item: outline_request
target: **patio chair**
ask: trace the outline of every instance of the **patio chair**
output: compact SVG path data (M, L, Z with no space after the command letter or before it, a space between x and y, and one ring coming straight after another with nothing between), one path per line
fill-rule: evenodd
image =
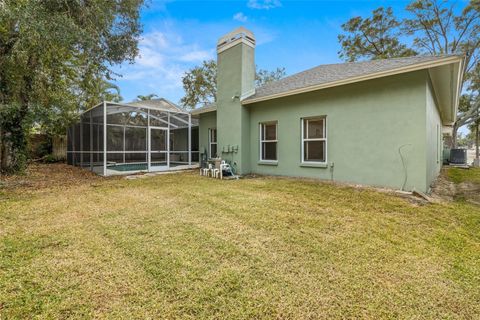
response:
M209 176L213 177L213 172L214 168L212 164L208 164L208 169L206 170L206 174L207 178Z
M216 178L220 178L221 176L221 166L219 161L215 161L215 163L214 168L212 165L211 173L212 177Z

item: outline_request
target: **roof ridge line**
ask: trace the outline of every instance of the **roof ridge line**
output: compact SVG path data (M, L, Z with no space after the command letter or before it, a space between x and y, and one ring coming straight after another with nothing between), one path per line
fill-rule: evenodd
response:
M379 59L359 61L350 61L346 62L336 63L321 64L316 66L287 76L283 78L263 85L255 89L265 88L275 84L277 84L292 77L300 75L321 67L340 65L360 64L376 62L381 61L388 61L405 59L422 58L443 58L457 56L463 56L460 54L441 54L437 55L420 55L404 57L399 57Z

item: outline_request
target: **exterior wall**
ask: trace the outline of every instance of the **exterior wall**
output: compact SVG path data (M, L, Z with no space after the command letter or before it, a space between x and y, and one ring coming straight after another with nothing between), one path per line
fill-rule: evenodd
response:
M199 115L199 151L201 156L204 152L208 152L208 135L209 129L213 128L217 128L217 119L216 112L214 111L212 112L204 113Z
M405 190L427 191L429 182L427 182L425 125L426 121L425 102L427 71L418 71L303 94L256 103L248 106L250 110L250 162L251 172L261 174L295 176L317 178L400 189L407 178ZM327 122L327 167L311 167L301 166L301 117L326 116ZM265 121L278 121L278 165L259 164L259 123ZM404 145L402 151L407 169L405 173L399 152L399 148Z
M217 126L218 142L217 149L221 157L231 161L237 173L244 174L249 172L250 130L249 112L246 107L242 106L240 102L241 95L253 90L255 73L254 54L254 49L246 44L240 43L218 54L217 89L217 114L218 120Z
M427 188L434 182L440 171L442 163L443 146L442 139L442 123L438 108L433 88L431 84L428 80L426 88L426 142L427 172L426 170Z

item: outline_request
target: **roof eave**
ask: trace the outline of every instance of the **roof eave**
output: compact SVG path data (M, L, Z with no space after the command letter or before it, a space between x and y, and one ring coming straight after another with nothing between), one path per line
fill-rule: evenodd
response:
M456 117L458 113L458 109L461 95L463 78L464 78L465 68L466 56L463 56L461 60L460 61L460 67L459 65L460 70L457 81L457 88L455 106L454 112L455 116L455 120L454 123L456 121Z
M448 65L439 66L433 68L429 68L429 72L431 83L434 89L434 92L437 103L437 107L441 117L443 125L452 126L456 121L456 119L462 87L462 82L464 70L464 57Z

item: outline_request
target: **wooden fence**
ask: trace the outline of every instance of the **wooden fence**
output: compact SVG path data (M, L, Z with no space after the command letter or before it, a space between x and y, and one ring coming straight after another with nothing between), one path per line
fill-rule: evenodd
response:
M52 138L52 154L56 160L64 160L66 159L67 151L67 137L65 136L56 136Z

